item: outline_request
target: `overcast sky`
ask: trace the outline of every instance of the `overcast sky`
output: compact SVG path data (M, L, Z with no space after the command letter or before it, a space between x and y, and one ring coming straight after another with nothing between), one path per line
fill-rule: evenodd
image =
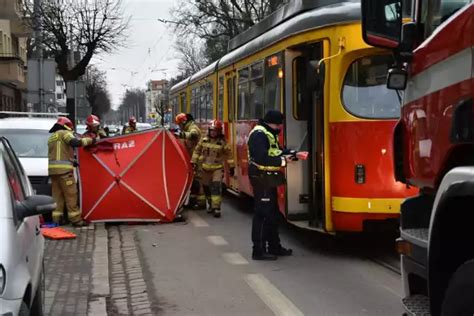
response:
M146 88L146 82L151 79L155 80L167 78L168 79L177 74L177 65L179 61L173 48L174 36L169 28L162 23L157 21L158 18L170 18L169 12L175 1L161 0L123 0L125 13L131 17L129 32L130 36L127 43L127 47L122 49L111 55L101 54L94 58L93 62L98 68L107 72L109 90L111 94L113 107L117 108L124 93L127 88Z

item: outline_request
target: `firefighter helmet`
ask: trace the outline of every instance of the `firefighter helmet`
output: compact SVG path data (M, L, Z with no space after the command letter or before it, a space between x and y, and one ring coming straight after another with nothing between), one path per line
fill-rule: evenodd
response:
M185 123L188 119L187 115L184 113L180 113L176 116L175 120L176 124L181 124Z
M69 118L65 117L58 117L58 119L56 123L57 124L66 128L70 130L74 129L73 128L73 124Z
M95 115L89 115L86 120L86 125L89 127L96 127L100 125L100 119Z
M133 116L132 115L129 119L129 126L135 126L137 122L136 118Z
M213 120L211 123L210 127L208 128L211 130L215 130L219 132L222 132L223 127L223 123L221 121L217 120Z

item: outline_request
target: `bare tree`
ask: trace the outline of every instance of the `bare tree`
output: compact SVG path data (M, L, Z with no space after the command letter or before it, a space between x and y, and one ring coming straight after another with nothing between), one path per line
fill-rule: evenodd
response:
M107 86L106 77L106 73L100 70L92 65L88 67L86 79L86 96L89 103L92 108L92 114L102 117L111 109L111 105L110 96Z
M205 43L205 49L204 53L208 63L220 57L226 53L227 44L228 40L251 27L262 20L288 1L286 0L260 0L262 1L248 0L180 0L177 6L171 10L172 18L169 20L159 20L171 25L180 39L192 36L202 39Z
M178 66L179 71L186 77L198 71L207 65L207 61L205 57L202 44L199 44L199 39L193 38L187 37L189 38L183 38L178 40L175 45L175 49L176 49L180 58L180 62Z
M123 120L128 121L129 116L135 116L138 120L142 120L145 118L146 110L146 99L145 90L139 89L127 89L124 95L118 110L121 114Z
M43 0L34 12L30 12L31 16L40 16L32 20L33 27L41 27L43 35L43 43L49 54L53 56L58 66L58 71L66 81L75 80L84 74L89 63L94 54L105 52L110 52L122 45L128 25L129 19L124 17L122 9L122 0ZM82 55L76 65L71 65L70 61L71 46ZM31 3L28 7L32 10L35 6Z

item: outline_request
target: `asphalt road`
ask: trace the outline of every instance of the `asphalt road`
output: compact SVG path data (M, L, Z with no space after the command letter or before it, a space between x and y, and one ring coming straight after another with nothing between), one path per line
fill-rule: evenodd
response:
M294 255L273 262L251 261L251 251L250 230L252 214L241 207L237 207L235 200L227 198L223 206L223 217L219 219L213 218L204 211L188 212L188 222L137 227L137 234L147 282L152 291L151 296L161 315L374 315L402 315L402 308L400 304L401 290L400 276L395 272L377 263L371 256L379 256L381 247L390 247L390 242L385 245L377 235L365 236L347 236L340 238L304 231L290 227L283 227L281 235L283 245L294 249Z

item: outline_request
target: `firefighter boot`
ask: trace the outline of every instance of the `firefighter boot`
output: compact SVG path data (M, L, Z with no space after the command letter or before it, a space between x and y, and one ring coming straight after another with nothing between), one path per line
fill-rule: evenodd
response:
M64 219L62 215L63 214L55 214L53 211L52 218L53 222L57 224L59 226L65 225L64 224Z
M213 216L216 218L220 218L221 217L221 213L220 209L213 209L212 212L213 212Z

